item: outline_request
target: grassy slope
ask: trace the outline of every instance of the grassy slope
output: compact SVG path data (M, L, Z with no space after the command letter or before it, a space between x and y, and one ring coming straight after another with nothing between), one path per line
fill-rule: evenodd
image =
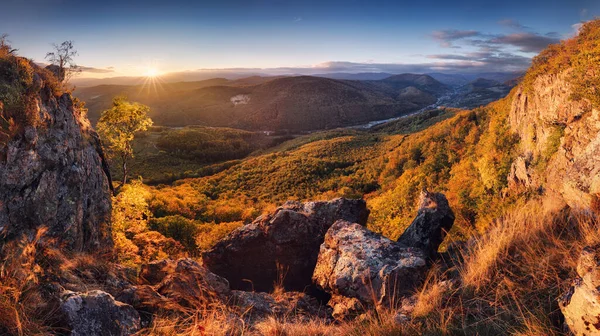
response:
M419 116L386 125L373 132L345 130L318 133L292 140L269 150L266 154L248 158L230 168L211 176L177 181L173 186L162 186L155 189L151 207L157 216L180 214L205 221L227 222L250 219L241 217L245 209L263 210L271 208L288 200L328 199L339 196L352 197L365 197L372 212L369 223L371 228L395 239L410 222L416 211L413 201L422 188L445 192L458 215L457 234L467 235L475 229L481 220L498 213L506 202L499 197L506 184L506 176L511 160L511 149L514 142L505 124L507 105L505 100L489 107L473 111L449 111L442 114L432 113L428 119ZM434 123L433 126L419 132L413 132Z

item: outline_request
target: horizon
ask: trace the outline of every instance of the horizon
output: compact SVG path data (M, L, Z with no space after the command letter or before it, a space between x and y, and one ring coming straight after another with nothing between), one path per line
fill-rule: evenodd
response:
M123 4L111 0L98 4L81 3L68 0L34 0L27 2L9 0L0 16L0 33L6 33L19 54L43 64L52 43L73 40L78 54L75 60L82 70L75 80L127 77L166 77L176 74L232 73L234 77L246 76L315 75L334 73L432 73L518 72L526 70L534 56L548 45L575 35L580 24L600 14L600 4L590 0L567 1L508 1L500 5L467 0L454 4L431 0L415 4L407 2L392 4L381 2L376 3L327 1L318 5L311 2L256 1L251 3L232 1L222 4L211 2L176 1L166 4L156 1L145 1L143 7L136 1Z

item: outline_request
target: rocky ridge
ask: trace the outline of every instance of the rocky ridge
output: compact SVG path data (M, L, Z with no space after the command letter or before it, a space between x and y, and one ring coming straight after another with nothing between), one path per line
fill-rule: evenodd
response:
M55 237L71 250L90 252L110 248L112 244L110 220L111 208L111 179L98 137L85 116L85 109L79 106L68 93L56 97L53 90L40 74L42 70L32 64L33 72L29 88L29 103L21 113L27 114L28 118L36 121L27 123L16 118L9 118L17 130L13 136L0 143L0 235L8 240L31 234L43 227L51 237ZM8 106L5 112L0 105L0 117L8 117ZM16 85L9 81L5 85ZM3 77L0 81L9 80Z

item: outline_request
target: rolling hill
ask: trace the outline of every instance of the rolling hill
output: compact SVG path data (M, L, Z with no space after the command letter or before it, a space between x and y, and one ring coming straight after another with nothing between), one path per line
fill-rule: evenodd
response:
M413 112L435 103L438 97L450 90L445 85L426 75L394 75L382 80L363 81L341 80L308 76L286 77L252 77L236 80L216 79L194 82L129 86L106 85L79 89L75 92L75 96L86 102L92 122L96 121L102 111L110 106L112 98L119 94L125 94L131 99L148 105L152 108L151 116L157 125L182 126L193 124L209 126L224 126L255 130L272 130L303 131L341 127L394 117Z

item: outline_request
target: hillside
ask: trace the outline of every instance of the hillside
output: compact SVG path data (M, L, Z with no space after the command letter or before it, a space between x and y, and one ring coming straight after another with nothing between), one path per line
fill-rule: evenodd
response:
M171 126L201 125L234 127L253 130L288 130L293 132L319 129L327 129L364 123L374 120L386 119L416 111L435 102L447 89L444 85L427 76L412 76L404 75L404 79L388 79L380 81L350 81L306 76L277 78L253 77L235 80L216 79L198 82L166 84L159 83L143 86L103 86L79 89L74 93L77 97L86 102L92 122L96 121L101 111L109 107L114 95L124 93L131 99L149 105L152 111L151 116L158 125Z
M330 199L339 196L365 199L370 213L366 227L393 239L400 237L419 207L415 200L422 189L443 192L457 219L441 249L447 248L451 257L459 248L461 257L451 261L452 266L442 262L442 271L429 275L442 282L431 281L417 293L418 300L434 300L431 305L421 306L408 326L412 332L451 330L456 333L496 335L517 332L530 335L561 335L558 297L568 290L582 247L600 242L597 227L596 140L600 130L596 129L595 90L598 86L595 72L581 71L594 66L584 55L597 55L598 21L587 24L578 37L551 48L538 57L521 83L503 100L469 111L451 110L403 119L379 126L369 131L343 130L317 133L297 138L273 148L269 153L248 158L223 171L210 176L181 180L171 185L149 188L148 209L154 216L171 223L179 221L203 226L199 250L209 249L225 234L216 228L234 228L288 200ZM469 85L469 90L484 90L502 85L495 81L477 80ZM396 324L382 326L374 323L385 330L406 330ZM282 322L281 328L301 327L292 322L288 325ZM574 313L564 307L565 315Z
M499 83L498 81L481 78L479 78L455 89L459 94L459 98L453 101L449 106L465 108L474 108L488 104L506 96L510 91L518 82Z

